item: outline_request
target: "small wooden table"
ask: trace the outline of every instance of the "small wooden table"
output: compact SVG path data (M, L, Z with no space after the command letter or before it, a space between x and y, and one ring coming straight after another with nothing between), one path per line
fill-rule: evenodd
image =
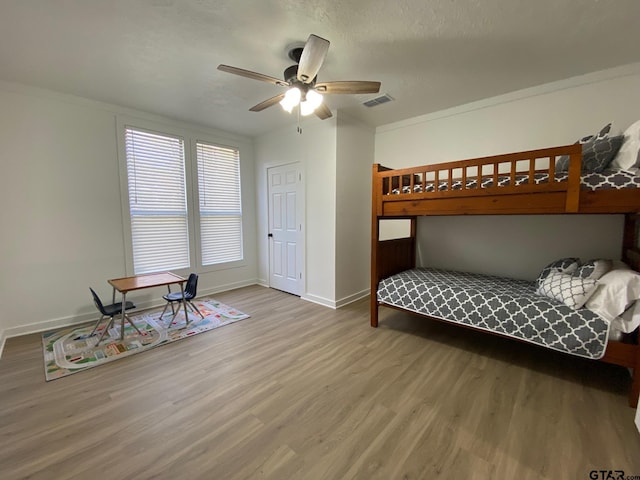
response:
M124 328L126 296L128 292L148 288L163 286L168 286L174 284L180 284L181 292L184 298L184 285L186 279L170 272L164 272L162 273L157 273L138 275L134 276L108 280L108 282L113 288L113 294L112 303L115 303L116 290L122 294L121 336L121 341L124 337ZM182 302L184 310L185 316L188 320L186 302Z

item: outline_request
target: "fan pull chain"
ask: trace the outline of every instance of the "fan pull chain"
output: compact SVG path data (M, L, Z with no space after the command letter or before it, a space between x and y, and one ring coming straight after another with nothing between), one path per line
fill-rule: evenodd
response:
M301 135L302 133L302 129L300 125L301 114L300 112L300 108L298 105L297 112L297 133Z

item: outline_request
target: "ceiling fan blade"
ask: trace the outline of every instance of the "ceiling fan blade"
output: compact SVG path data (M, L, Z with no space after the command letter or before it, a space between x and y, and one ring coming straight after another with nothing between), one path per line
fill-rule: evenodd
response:
M333 82L329 82L317 83L314 88L319 92L329 94L360 94L377 93L379 92L381 83L373 81L335 81Z
M324 103L323 103L318 107L316 108L314 112L317 117L318 117L322 120L332 117L332 113L328 106Z
M220 64L217 68L222 71L249 78L273 84L279 86L289 86L289 83L285 81L259 73L243 69L226 65Z
M300 59L297 72L297 79L306 84L312 82L316 76L326 56L330 43L329 41L315 35L311 34L308 39L303 49Z
M258 112L263 110L278 103L284 98L285 94L283 93L284 94L277 95L266 100L250 108L250 111Z

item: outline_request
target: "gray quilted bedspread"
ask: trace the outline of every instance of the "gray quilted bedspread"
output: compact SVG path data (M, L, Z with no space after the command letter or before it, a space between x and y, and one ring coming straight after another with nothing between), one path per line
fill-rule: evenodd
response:
M377 297L379 301L433 317L502 334L555 350L591 359L601 358L604 354L608 336L608 323L595 313L587 309L574 310L560 302L536 294L534 282L525 281L487 275L423 268L404 271L379 282Z

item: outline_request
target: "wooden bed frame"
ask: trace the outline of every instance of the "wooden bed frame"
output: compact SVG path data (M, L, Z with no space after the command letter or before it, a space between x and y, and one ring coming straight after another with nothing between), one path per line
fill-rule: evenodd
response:
M371 327L378 327L378 307L386 304L377 301L376 291L379 281L393 274L416 267L416 225L418 216L432 215L569 214L624 214L625 218L621 259L635 270L640 272L640 189L600 190L592 191L580 189L581 145L564 146L454 162L394 170L373 164L372 195L371 296ZM632 387L629 396L629 405L636 408L640 391L640 328L635 333L627 335L620 341L609 341L604 355L601 361L633 369ZM409 237L380 241L380 219L408 219L410 223ZM555 158L567 154L570 158L568 176L565 181L534 184L535 174L546 173L554 179ZM471 180L478 180L478 172L482 180L491 179L493 185L486 188L468 188L467 183ZM425 192L427 184L443 185L447 184L446 190ZM515 185L516 175L529 175L528 182L522 185ZM498 186L498 177L510 177L510 185ZM454 181L461 181L455 191L451 188ZM421 186L420 192L413 191L415 186ZM403 193L403 187L408 187L408 191Z

